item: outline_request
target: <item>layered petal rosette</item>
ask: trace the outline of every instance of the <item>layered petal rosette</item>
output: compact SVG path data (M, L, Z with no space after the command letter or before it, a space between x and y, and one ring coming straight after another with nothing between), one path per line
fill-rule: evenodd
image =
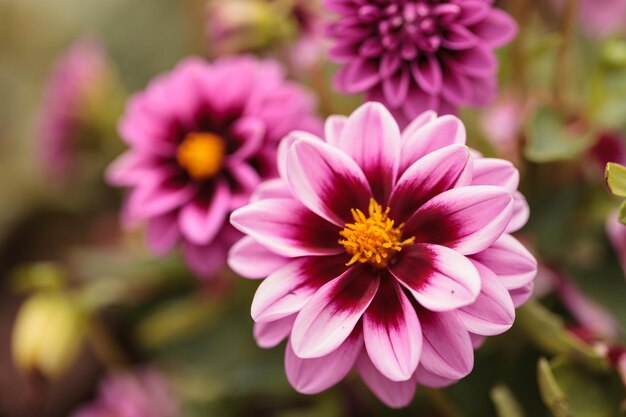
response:
M509 15L493 6L490 0L324 0L325 7L340 17L329 26L328 33L334 44L330 51L331 59L342 65L335 77L335 86L344 93L366 93L369 100L383 101L394 113L400 122L410 121L424 111L432 109L441 113L454 113L459 106L478 106L487 104L494 97L497 88L496 75L498 63L493 49L508 43L516 35L517 25Z
M273 347L287 337L285 361L288 380L300 392L310 394L321 392L343 379L354 368L374 393L390 407L403 407L412 400L417 384L435 387L447 385L467 375L473 367L473 350L483 337L503 333L514 323L515 307L528 298L536 270L536 260L511 234L527 221L528 207L517 189L519 174L508 161L476 157L465 144L465 128L455 116L437 117L434 112L424 113L402 132L384 105L368 102L348 117L332 116L326 123L325 140L303 132L293 132L280 144L278 160L280 178L259 185L252 202L231 214L232 225L247 234L230 252L229 263L235 271L249 278L263 278L252 303L256 339L261 347Z
M321 123L314 114L314 99L301 86L285 80L283 69L275 61L262 61L246 56L220 59L211 65L199 59L188 59L179 64L174 70L155 79L146 90L135 95L129 102L119 125L120 134L130 147L108 170L107 177L110 184L129 188L123 211L123 221L131 225L141 221L147 221L147 242L155 254L165 254L180 243L188 264L197 274L208 277L225 264L227 250L240 236L227 222L230 212L246 203L252 191L264 179L276 176L275 160L278 141L293 129L315 132L321 129Z

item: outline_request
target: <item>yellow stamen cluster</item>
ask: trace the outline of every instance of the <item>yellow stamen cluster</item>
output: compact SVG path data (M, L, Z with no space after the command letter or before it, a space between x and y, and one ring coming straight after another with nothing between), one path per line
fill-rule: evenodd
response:
M185 169L192 178L199 180L207 179L214 176L221 169L226 149L226 145L223 139L216 135L211 133L205 132L200 133L195 132L187 135L179 146L176 155L179 165Z
M352 265L357 262L368 263L380 268L386 267L392 255L401 251L404 246L414 243L415 237L403 240L401 230L404 225L395 226L394 221L388 217L390 208L383 209L374 199L370 199L368 213L368 218L360 209L352 209L351 212L355 222L347 224L340 233L342 238L339 242L352 257L346 265Z

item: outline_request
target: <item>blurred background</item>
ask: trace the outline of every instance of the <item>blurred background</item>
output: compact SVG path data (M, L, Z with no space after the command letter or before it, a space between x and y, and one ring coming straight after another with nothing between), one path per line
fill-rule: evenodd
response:
M293 1L286 15L266 15L258 6L274 0L0 0L0 417L63 417L106 393L120 402L142 401L141 386L160 404L154 416L313 416L540 417L544 416L609 417L623 415L626 362L622 356L626 318L626 234L615 218L620 202L605 185L606 162L626 163L626 12L625 0L586 1L605 14L591 19L585 1L508 0L496 2L515 17L521 29L517 41L500 50L500 96L489 108L463 110L461 116L468 128L470 145L487 155L513 160L522 173L521 189L531 206L531 220L519 235L541 262L533 300L520 310L512 331L489 340L476 354L475 371L459 383L444 390L420 389L409 409L393 411L380 403L355 377L318 396L301 396L290 387L284 374L282 348L260 349L253 339L249 305L258 283L239 278L226 268L210 281L194 277L177 254L157 258L145 248L142 228L123 232L118 219L123 194L105 184L103 169L126 148L115 128L129 95L146 87L149 81L188 55L213 57L236 52L250 52L283 60L291 77L307 85L318 95L320 115L349 113L363 100L359 97L342 97L330 90L334 66L327 62L323 38L295 63L284 57L307 31ZM214 34L215 18L236 28L230 37ZM328 17L310 0L317 19L322 22ZM62 74L71 61L78 61L76 73ZM571 414L559 414L565 402ZM63 96L70 89L80 98ZM235 3L242 8L222 11Z

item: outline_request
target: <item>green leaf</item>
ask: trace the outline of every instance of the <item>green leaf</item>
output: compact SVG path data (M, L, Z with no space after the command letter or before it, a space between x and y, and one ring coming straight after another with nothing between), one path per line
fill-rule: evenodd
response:
M555 110L547 106L543 106L538 108L533 115L530 116L526 125L526 133L528 141L524 150L525 157L530 161L538 163L544 163L568 160L572 159L587 148L590 143L591 137L590 132L581 133L573 132L567 130L565 124Z
M608 369L607 359L600 355L590 347L569 333L565 328L562 319L557 315L551 312L542 305L536 301L531 300L518 310L517 323L524 331L527 336L540 348L549 353L556 354L564 354L582 361L592 368L599 369Z
M499 417L524 417L525 415L520 405L513 395L509 388L504 385L498 385L491 390L490 396L496 408Z
M606 182L611 192L615 195L621 197L626 198L626 167L616 163L610 162L607 165L605 173Z

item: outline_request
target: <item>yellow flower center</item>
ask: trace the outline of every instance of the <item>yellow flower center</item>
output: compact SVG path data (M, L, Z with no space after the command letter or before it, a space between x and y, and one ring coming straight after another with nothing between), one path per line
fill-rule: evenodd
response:
M343 239L338 241L352 257L346 265L352 265L357 262L370 264L376 267L383 268L387 266L392 255L400 252L404 246L414 243L415 237L403 240L401 230L404 225L395 226L394 221L388 217L390 208L383 209L374 199L370 199L367 217L360 209L352 209L351 212L355 222L346 224L340 235Z
M199 180L208 179L218 173L221 168L226 149L225 141L220 137L214 134L205 132L199 133L195 132L187 135L179 146L176 155L179 165L185 169L192 178Z

